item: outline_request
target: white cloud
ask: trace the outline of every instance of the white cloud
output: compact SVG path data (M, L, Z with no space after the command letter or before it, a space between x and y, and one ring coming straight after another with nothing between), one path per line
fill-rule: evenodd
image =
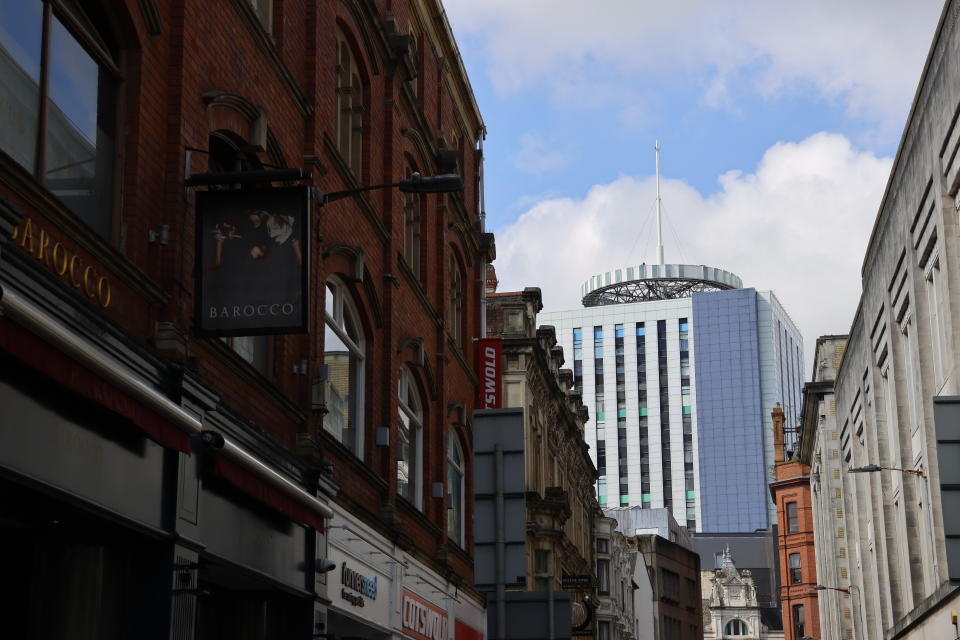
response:
M660 81L692 72L705 73L704 103L730 109L737 97L729 95L728 76L740 70L749 70L752 87L762 95L771 96L812 86L822 97L842 102L851 116L871 118L886 127L898 128L911 99L942 5L942 0L809 0L805 2L771 2L767 0L745 0L736 3L695 0L656 3L633 0L601 0L587 9L571 0L446 0L445 4L457 33L473 34L482 42L489 72L498 91L508 93L540 88L544 83L553 94L589 96L593 93L570 88L597 86L597 77L609 74L626 85L639 84L654 74Z
M567 156L553 149L554 146L547 143L537 136L526 132L520 138L520 148L514 156L514 166L524 172L537 175L562 169L566 167L568 162Z
M731 270L742 278L745 286L773 290L804 334L808 361L816 336L848 331L860 293L860 265L892 160L854 149L848 139L839 134L819 133L797 143L778 143L767 150L754 173L731 171L719 177L720 191L706 198L683 180L662 179L662 198L671 223L683 242L679 249L669 228L664 231L666 261L705 264ZM655 198L654 178L623 176L609 183L592 187L583 199L558 198L540 201L511 224L497 231L497 270L501 290L519 290L528 285L542 288L545 307L551 310L579 307L580 286L590 275L654 259L652 242L645 245L642 238L650 236L650 204Z

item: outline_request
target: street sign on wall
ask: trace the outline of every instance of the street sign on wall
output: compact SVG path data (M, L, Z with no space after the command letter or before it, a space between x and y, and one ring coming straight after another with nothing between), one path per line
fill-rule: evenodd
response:
M281 188L201 191L196 194L196 265L195 308L197 333L207 336L228 336L303 333L308 331L309 217L309 199L307 186Z
M502 340L498 338L484 338L477 341L477 354L476 363L479 382L478 387L477 410L502 408Z

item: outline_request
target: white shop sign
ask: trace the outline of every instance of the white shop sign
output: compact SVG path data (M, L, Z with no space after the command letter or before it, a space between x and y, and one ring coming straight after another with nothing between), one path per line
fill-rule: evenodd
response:
M340 610L369 620L385 627L390 626L390 597L391 581L388 573L390 564L386 564L386 568L364 563L333 545L328 546L329 559L337 566L327 574L327 591L333 605Z

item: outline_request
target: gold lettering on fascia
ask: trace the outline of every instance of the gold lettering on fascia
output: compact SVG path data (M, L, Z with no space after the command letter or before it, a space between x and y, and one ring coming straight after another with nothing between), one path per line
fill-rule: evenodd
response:
M102 308L106 308L110 305L112 293L110 281L98 272L94 265L86 263L81 256L72 252L59 241L55 241L45 230L34 224L30 218L26 218L21 226L15 228L11 238L14 243L43 264L54 273L66 281L88 298L94 301Z

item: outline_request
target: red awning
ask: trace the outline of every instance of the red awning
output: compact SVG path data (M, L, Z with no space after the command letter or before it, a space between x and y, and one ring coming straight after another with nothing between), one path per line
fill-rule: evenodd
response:
M94 372L81 365L39 337L5 317L0 317L0 349L7 352L25 364L84 397L130 420L147 436L164 446L183 452L190 452L190 437L187 433L100 377Z
M215 455L213 470L214 474L224 479L251 496L271 507L293 520L312 527L319 532L323 532L324 528L323 516L286 493L276 488L241 465L234 462L221 455Z

